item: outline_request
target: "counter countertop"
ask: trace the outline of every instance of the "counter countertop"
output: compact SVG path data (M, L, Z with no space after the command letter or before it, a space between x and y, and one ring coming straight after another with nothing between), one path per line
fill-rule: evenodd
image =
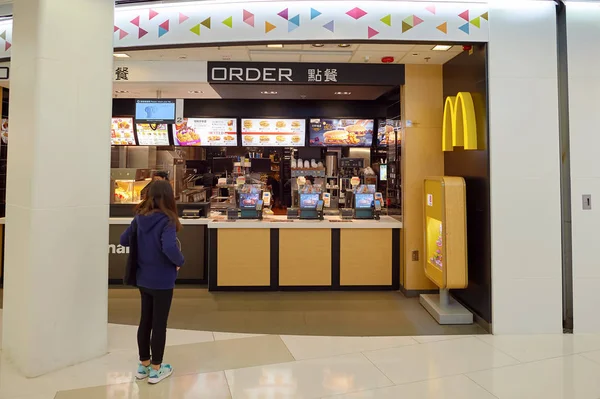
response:
M402 222L390 216L381 216L381 220L343 220L338 216L326 216L324 221L314 220L298 220L288 221L286 216L265 216L264 220L240 219L233 221L228 221L224 218L179 219L183 225L206 225L210 228L232 228L243 229L266 228L293 228L316 229L322 228L326 229L341 228L378 229L388 229L403 228ZM110 224L127 224L131 223L132 218L110 218Z

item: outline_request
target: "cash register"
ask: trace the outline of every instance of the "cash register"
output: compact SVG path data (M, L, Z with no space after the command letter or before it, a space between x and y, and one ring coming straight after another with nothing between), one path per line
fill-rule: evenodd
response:
M371 219L380 220L381 211L382 207L381 200L377 198L371 193L354 193L354 219Z
M261 194L257 193L239 193L240 215L240 219L262 219L263 213L263 201L259 198Z
M313 219L324 220L324 202L320 198L320 193L304 193L299 195L300 209L299 219Z

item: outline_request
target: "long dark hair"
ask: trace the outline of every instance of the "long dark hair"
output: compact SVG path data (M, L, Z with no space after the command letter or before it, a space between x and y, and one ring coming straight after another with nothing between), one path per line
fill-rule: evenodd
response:
M181 224L179 220L173 189L171 185L168 181L159 181L161 180L151 182L145 199L136 206L136 214L141 215L147 215L153 213L160 212L166 214L169 218L172 224L175 225L177 232L182 228Z

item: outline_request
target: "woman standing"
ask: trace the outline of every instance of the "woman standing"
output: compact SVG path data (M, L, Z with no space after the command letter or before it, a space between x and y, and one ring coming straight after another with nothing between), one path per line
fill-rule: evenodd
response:
M137 335L140 363L136 376L139 380L147 378L149 383L155 384L170 376L173 370L171 365L162 363L165 349L167 322L173 295L173 290L178 271L185 261L180 249L176 234L181 228L172 187L168 181L159 180L152 183L149 187L147 197L137 206L135 220L137 227L137 283L141 296L141 317ZM134 230L131 225L121 236L121 245L129 245L131 235Z

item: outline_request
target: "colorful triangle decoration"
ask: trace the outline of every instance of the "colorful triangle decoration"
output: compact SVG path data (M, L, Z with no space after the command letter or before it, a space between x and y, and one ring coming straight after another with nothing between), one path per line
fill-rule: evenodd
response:
M367 12L357 7L356 7L351 10L345 13L349 16L357 20L367 15Z
M405 21L403 21L402 24L402 33L404 33L413 28L412 26Z
M470 23L478 28L482 27L481 26L481 22L480 17L477 17L470 21Z
M465 11L460 14L459 13L459 17L465 20L465 21L469 21L469 10L467 10Z
M487 22L489 18L489 16L488 12L485 12L485 13L481 15L481 18L485 19Z
M230 17L229 17L223 21L222 22L222 23L230 28L232 28L233 23L233 19L231 15Z
M114 30L113 33L118 31L120 29L116 26L114 26Z
M181 24L189 19L189 17L182 13L179 13L179 24Z
M130 22L137 27L141 26L140 25L140 16L135 17L133 20L130 21Z
M138 37L138 39L140 39L149 33L145 30L141 28L139 28Z
M149 20L151 20L157 16L159 15L159 13L152 9L149 9Z
M255 23L255 18L254 14L246 10L243 10L243 22L253 27L254 27Z
M333 33L335 28L334 24L334 20L333 20L323 25L323 29L324 28L328 30Z
M413 27L415 27L420 24L424 22L423 19L422 19L415 15L413 15Z
M11 43L7 41L5 44L5 51L7 51L11 48L12 44Z
M121 29L119 33L119 36L120 40L121 40L127 36L129 35L129 33Z
M169 32L169 20L167 20L165 21L159 25L159 31L158 36L161 37L165 35L165 34Z
M293 17L288 20L288 32L291 32L299 27L300 23L300 16L299 14Z
M403 25L404 23L407 24L411 29L414 25L414 16L409 16L403 20Z
M467 23L459 27L459 30L463 31L464 33L469 34L470 30L469 23Z
M317 10L313 8L311 8L311 21L319 16L323 14Z
M198 24L194 26L189 30L193 33L199 36L200 36L200 24Z
M432 14L436 14L436 7L435 5L431 5L427 7L426 6L426 10L432 13Z
M370 27L368 27L368 38L370 39L375 36L379 34L380 33L376 30Z
M265 21L265 33L268 33L276 28L276 26L272 24L267 21Z
M211 17L209 17L200 23L202 24L200 25L207 27L209 30L211 27Z
M5 41L6 39L6 31L4 31L0 34L0 38L4 39Z
M391 14L387 14L389 15L384 16L380 21L385 24L391 27L392 25L392 19Z
M287 20L289 19L289 10L287 8L276 14L279 16Z
M444 23L436 27L437 29L445 34L447 34L447 24L445 21Z

